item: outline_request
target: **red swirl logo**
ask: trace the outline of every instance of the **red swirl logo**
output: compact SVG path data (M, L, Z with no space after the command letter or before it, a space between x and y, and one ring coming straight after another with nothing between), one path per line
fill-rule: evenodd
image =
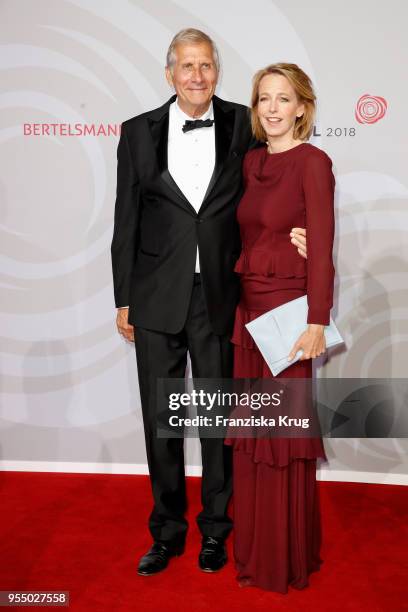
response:
M384 117L387 109L387 103L385 99L379 96L372 96L368 94L365 94L358 100L355 112L355 116L358 122L362 124L371 124L378 121Z

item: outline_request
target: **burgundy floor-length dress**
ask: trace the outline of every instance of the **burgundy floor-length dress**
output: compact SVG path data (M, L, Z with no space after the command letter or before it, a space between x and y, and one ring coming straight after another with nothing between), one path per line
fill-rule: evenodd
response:
M323 151L308 143L302 143L287 151L269 155L265 147L253 150L246 155L243 168L245 190L237 212L242 240L242 251L235 268L241 279L241 298L237 309L233 336L234 350L234 378L270 378L272 374L244 325L272 308L306 294L308 298L308 323L328 324L332 304L334 273L332 250L334 231L334 180L331 160ZM308 575L320 568L320 518L316 482L316 458L326 459L321 438L229 438L224 443L233 446L234 474L234 555L240 584L286 593L289 585L300 590L308 585ZM278 376L284 378L309 378L313 375L311 359L293 364ZM307 263L298 253L289 236L292 227L307 227Z

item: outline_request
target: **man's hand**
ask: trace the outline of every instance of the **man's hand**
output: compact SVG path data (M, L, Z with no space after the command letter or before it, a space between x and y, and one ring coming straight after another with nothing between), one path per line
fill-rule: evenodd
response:
M118 331L124 338L130 342L135 342L134 333L134 327L128 323L128 318L129 308L121 308L117 310L117 315L116 322Z
M306 232L306 229L302 228L292 228L290 235L292 244L297 248L299 254L307 260Z

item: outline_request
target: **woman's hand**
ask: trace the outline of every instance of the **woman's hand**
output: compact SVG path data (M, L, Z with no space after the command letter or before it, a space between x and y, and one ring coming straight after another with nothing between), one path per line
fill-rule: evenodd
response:
M294 345L288 357L288 361L292 361L300 349L303 353L299 360L304 360L318 357L326 351L326 345L324 333L324 325L313 324L309 324L307 329L298 339Z

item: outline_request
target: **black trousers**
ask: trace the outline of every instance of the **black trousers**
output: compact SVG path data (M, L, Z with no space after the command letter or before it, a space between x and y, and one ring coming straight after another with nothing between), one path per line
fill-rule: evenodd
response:
M156 432L157 378L185 378L188 351L190 355L193 378L230 378L232 374L232 347L228 336L215 335L210 327L199 275L195 274L194 283L188 315L183 331L174 335L139 328L135 329L135 343L147 454L154 504L149 520L149 527L154 540L161 542L173 549L183 548L188 526L185 516L186 500L184 461L184 440L176 438L158 438ZM232 522L227 513L227 507L232 491L232 448L224 445L222 439L201 438L202 467L202 509L196 520L202 535L226 538L232 528Z

